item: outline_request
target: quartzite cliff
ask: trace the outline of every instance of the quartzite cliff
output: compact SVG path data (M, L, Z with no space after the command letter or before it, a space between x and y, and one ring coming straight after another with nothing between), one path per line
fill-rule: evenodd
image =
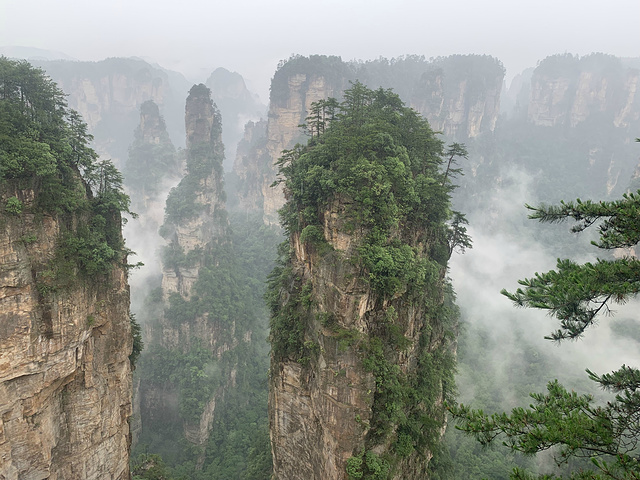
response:
M277 210L285 203L281 187L270 188L277 175L277 169L274 165L284 150L291 149L296 142L306 141L299 125L305 123L313 102L331 97L341 99L343 91L354 81L359 80L371 88L392 88L409 105L426 118L436 131L441 131L451 138L461 141L494 131L500 110L500 94L505 71L500 62L490 56L454 56L427 61L422 57L407 57L390 61L385 59L362 63L347 63L336 57L315 55L310 57L296 56L281 64L272 81L269 111L266 127L261 123L250 125L245 136L252 139L252 148L239 149L233 169L244 184L240 195L242 207L248 209L257 208L263 211L266 224L278 224ZM255 133L264 129L264 137Z
M109 162L99 162L87 145L90 139L82 122L65 108L62 92L37 69L1 57L0 105L4 122L0 150L2 161L0 184L0 375L0 478L11 480L33 479L72 480L96 479L127 480L129 476L129 418L131 414L131 370L129 356L132 350L125 249L122 242L120 212L127 207L117 172ZM79 170L96 172L104 181L91 192Z
M271 275L267 299L272 310L271 336L272 354L269 409L275 477L282 480L367 478L428 479L428 465L444 428L443 400L451 385L455 315L446 307L444 278L447 261L456 241L456 233L446 226L449 184L446 175L439 170L441 145L423 119L391 93L371 90L358 83L346 93L338 118L330 123L324 134L311 139L307 146L293 150L280 169L287 202L280 214L290 238L279 267ZM388 119L394 117L403 128L399 130Z

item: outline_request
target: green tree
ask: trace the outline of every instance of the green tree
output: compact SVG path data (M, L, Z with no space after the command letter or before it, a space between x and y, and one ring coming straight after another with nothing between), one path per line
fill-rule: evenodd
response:
M371 90L357 81L344 94L344 100L329 112L329 122L323 121L322 103L313 105L308 128L312 136L305 145L298 145L282 154L279 175L287 202L280 211L282 225L291 238L281 246L279 264L269 277L266 299L271 310L270 335L273 375L277 375L276 362L294 361L310 369L316 368L320 348L319 336L331 336L361 358L363 369L373 377L371 414L363 450L358 449L345 465L349 477L369 480L391 478L408 468L427 468L426 452L434 453L440 441L446 414L441 401L452 393L454 356L451 347L457 316L445 279L447 262L453 249L470 245L462 214L454 215L450 205L451 173L444 172L443 144L426 121L390 90ZM377 308L367 314L367 331L355 331L330 311L318 307L320 301L315 296L317 277L301 272L290 245L299 240L314 253L314 270L332 269L336 263L352 265L358 276L358 288L367 287ZM332 211L339 204L339 228L355 241L349 251L336 251L324 235L327 213ZM420 309L421 330L414 343L406 336L405 307ZM415 362L404 370L400 356L412 344Z
M48 268L56 274L46 276L47 281L55 278L59 287L80 274L89 276L108 273L117 262L125 262L129 251L125 248L121 233L122 213L129 213L129 199L122 189L122 176L109 160L100 160L90 145L92 138L80 115L67 107L64 94L43 71L25 62L0 57L0 188L4 191L32 191L35 201L23 202L20 198L8 199L4 210L13 215L24 213L44 213L60 216L61 229L56 260Z
M339 104L337 100L333 98L325 99L312 103L309 114L305 120L307 122L300 127L312 137L318 137L324 133L325 129L331 121L335 120L338 107L339 109Z
M497 438L504 438L504 444L516 451L532 455L552 448L559 466L576 457L588 458L592 467L571 473L571 478L606 479L640 479L640 466L638 462L638 443L640 439L640 370L623 365L619 370L601 376L587 369L588 376L603 389L614 394L612 399L604 405L597 404L591 395L570 392L556 381L549 382L546 394L531 394L533 401L529 408L516 408L512 412L489 415L460 404L450 408L462 430L474 436L483 444L488 444ZM624 303L640 292L640 261L632 256L580 264L570 260L558 260L557 269L518 282L523 286L512 293L501 291L518 306L544 309L559 320L560 328L545 338L557 341L580 338L601 314L610 313L611 303ZM562 202L556 206L527 207L532 211L531 218L544 222L559 222L570 219L576 221L571 231L580 232L596 224L600 238L591 244L605 250L636 246L640 240L640 193L623 195L621 200L596 202L588 201ZM512 478L524 479L533 477L519 469L514 469Z
M139 454L136 458L131 460L131 472L133 480L172 480L170 473L161 456L154 454Z

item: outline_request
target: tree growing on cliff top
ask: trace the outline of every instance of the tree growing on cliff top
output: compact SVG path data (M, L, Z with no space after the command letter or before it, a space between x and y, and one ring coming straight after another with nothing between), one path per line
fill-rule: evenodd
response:
M463 405L451 407L451 411L461 425L460 429L474 436L483 444L488 444L497 438L504 438L504 444L516 451L531 455L554 448L556 462L560 465L575 457L590 458L593 470L573 472L570 478L591 479L640 479L638 448L640 440L640 370L623 365L619 370L608 374L598 375L587 369L588 376L603 389L616 395L605 405L597 405L591 396L568 391L556 381L549 382L547 394L532 394L533 404L528 408L516 408L510 413L488 415ZM609 314L612 303L623 303L640 293L640 262L637 258L627 257L613 260L599 260L594 263L578 264L570 260L558 260L557 269L518 282L523 286L512 293L501 291L518 306L543 309L559 320L560 328L545 338L557 341L579 338L603 314ZM592 243L599 248L608 250L636 246L640 240L640 193L624 195L622 199L609 202L575 201L553 206L527 207L533 212L529 217L544 222L559 222L569 219L576 221L571 231L579 232L597 224L600 238ZM526 479L533 477L516 468L511 478Z
M287 202L280 212L282 225L291 238L280 251L281 263L270 276L266 298L272 313L270 337L272 364L296 362L309 369L317 369L324 339L332 337L360 359L362 370L375 385L366 395L370 398L371 417L362 422L362 435L347 446L353 456L346 462L342 457L335 459L350 479L380 480L404 474L405 478L420 478L428 469L429 460L439 444L446 415L441 400L450 396L453 385L453 342L457 317L445 279L447 263L453 249L470 246L463 215L451 211L450 197L454 168L445 173L444 145L423 117L404 105L396 94L385 89L372 90L355 82L338 105L333 99L313 104L307 126L311 137L306 145L296 146L281 157L279 183L283 184ZM357 283L354 291L366 293L370 309L347 320L318 293L321 274L315 272L344 268ZM351 238L351 247L341 250L325 236L326 224L336 219L340 233ZM314 267L305 271L290 244L298 242L309 253ZM408 350L415 361L408 365L402 355ZM276 476L279 461L276 448Z
M74 226L63 230L59 239L59 263L73 266L76 272L91 276L108 272L116 262L125 260L127 252L121 234L122 212L129 213L129 197L123 192L122 177L110 160L98 161L98 155L89 145L93 138L78 113L67 108L64 92L40 69L32 67L29 63L0 57L0 187L4 190L8 184L11 190L32 190L36 201L27 206L32 212L75 217L75 221L63 222ZM60 277L69 276L61 273Z

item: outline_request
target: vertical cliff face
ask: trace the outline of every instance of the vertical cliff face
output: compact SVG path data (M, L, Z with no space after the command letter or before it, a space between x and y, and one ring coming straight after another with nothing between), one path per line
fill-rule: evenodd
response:
M340 95L346 84L346 79L339 78L338 81L332 82L324 75L301 73L296 73L284 79L274 78L274 81L286 81L285 101L275 100L270 104L269 115L269 121L266 134L267 138L266 152L271 160L267 174L263 178L261 189L264 201L263 208L265 221L270 224L278 224L278 210L284 205L284 195L279 187L272 188L271 185L275 179L277 171L274 163L281 155L283 151L292 147L296 142L304 139L300 131L299 125L303 124L313 102Z
M224 408L224 397L236 387L239 360L236 348L248 348L253 339L246 309L238 305L240 297L239 270L236 264L225 205L222 164L224 153L221 137L221 117L211 99L210 90L200 83L190 90L185 109L186 149L186 174L167 198L164 224L160 230L167 243L162 255L162 281L160 295L155 300L157 318L149 319L148 354L141 359L141 383L140 390L142 425L141 442L149 442L165 457L174 458L179 450L200 469L204 468L211 432L217 412Z
M0 108L3 115L0 180L0 368L0 479L129 479L129 417L131 413L131 372L129 356L132 351L125 249L122 241L120 212L127 209L128 199L122 194L119 174L108 161L97 162L95 153L87 145L86 127L79 118L66 110L62 92L37 69L2 58L0 62ZM100 186L85 183L79 169L94 172L101 180Z
M238 203L238 209L248 212L254 212L262 210L263 201L262 186L265 167L270 166L270 158L266 148L267 140L266 136L267 120L261 120L257 122L250 121L245 125L243 138L238 144L233 167L233 172L241 182L237 195Z
M452 56L436 60L427 68L418 81L410 102L411 106L424 116L435 130L441 131L449 138L463 139L476 137L482 133L494 131L500 110L500 98L504 76L504 69L499 61L489 56L468 55L470 56Z
M227 150L227 158L225 162L225 170L229 170L236 156L236 147L243 137L243 128L247 121L253 122L265 117L267 109L258 99L258 97L249 91L242 76L235 72L231 72L223 68L216 68L204 84L211 90L212 99L219 109L224 120L223 141Z
M549 57L540 63L533 73L528 110L528 118L534 125L547 126L564 125L574 127L590 119L599 116L604 117L616 127L625 127L638 121L638 100L636 92L640 75L637 69L627 68L620 59L599 54L595 54L580 58L568 54Z
M484 56L457 56L431 61L413 57L390 62L383 60L361 64L344 62L336 57L313 56L309 57L294 57L279 67L272 81L268 121L264 140L248 153L243 152L237 157L234 169L243 183L241 203L247 207L258 204L263 210L266 224L278 224L277 211L285 203L280 187L271 188L277 173L274 165L284 150L291 149L296 143L306 140L298 125L305 123L313 102L333 97L339 99L350 81L359 79L372 88L391 88L399 92L405 101L423 115L436 128L452 138L464 139L494 130L500 109L500 94L505 70L496 59Z
M69 106L79 112L88 124L89 130L95 137L95 149L102 155L113 160L116 165L122 166L127 156L127 148L133 140L131 135L137 125L139 109L143 103L150 100L161 106L169 121L168 129L175 142L181 143L182 131L179 121L174 123L173 119L180 119L183 99L182 92L189 88L188 82L180 75L173 72L168 72L137 59L112 58L97 62L45 61L38 63L68 95Z
M62 291L43 297L37 281L48 269L47 259L55 259L61 219L47 216L40 220L31 213L15 218L4 214L0 218L4 226L0 235L0 264L2 283L0 291L0 315L3 319L0 342L0 476L9 480L28 478L73 479L129 479L129 417L131 413L131 374L128 355L132 351L128 311L129 295L125 273L116 268L102 285L77 281ZM27 207L32 192L12 192L23 198ZM2 199L3 205L7 199L6 190Z
M255 205L263 211L265 223L272 225L278 225L278 210L285 203L282 191L279 187L271 188L278 170L274 165L284 150L292 148L295 143L306 140L299 127L305 122L312 103L331 97L339 97L351 78L348 66L337 57L314 56L309 59L301 56L283 65L276 73L272 81L268 119L263 140L253 140L253 147L245 151L240 150L234 164L234 170L243 184L239 195L241 204L246 208ZM251 129L263 128L260 123Z
M455 321L444 305L445 287L443 278L452 245L445 225L448 181L437 171L441 146L429 128L411 109L398 106L398 98L388 93L375 96L359 83L347 93L340 120L335 120L324 134L314 139L304 148L295 150L282 170L287 201L282 212L283 224L290 234L288 251L283 251L280 266L271 276L268 297L272 313L271 332L272 358L269 407L275 477L281 480L303 478L315 479L382 478L409 479L428 478L428 465L444 427L443 399L452 375L452 329ZM422 137L410 140L383 119L391 108L402 125ZM414 146L411 153L401 153L405 141ZM441 201L426 202L427 196Z
M190 296L192 287L198 277L202 254L209 243L225 242L228 234L228 222L225 209L226 196L223 190L222 160L224 156L224 150L221 138L221 117L211 100L209 89L201 84L192 88L186 102L185 121L187 148L186 156L187 173L178 186L172 190L167 200L166 217L163 234L168 242L171 255L165 257L162 288L166 299L173 293L177 293L187 300ZM178 259L188 258L192 260L183 262Z
M166 125L157 105L149 99L140 106L140 122L134 133L134 140L129 149L129 155L123 170L124 182L131 198L133 210L139 214L139 220L143 229L150 228L156 230L163 223L165 195L171 185L176 183L182 174L178 156L166 130Z

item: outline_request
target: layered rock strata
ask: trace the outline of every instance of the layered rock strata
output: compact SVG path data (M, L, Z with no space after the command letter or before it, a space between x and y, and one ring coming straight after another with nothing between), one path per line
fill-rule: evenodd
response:
M640 99L637 94L640 73L637 68L626 67L622 60L611 56L596 54L580 57L567 54L548 57L534 70L531 82L531 90L528 107L528 120L535 125L550 127L560 125L575 127L591 119L599 116L617 128L625 127L638 122Z
M445 305L445 265L456 243L457 234L444 223L448 214L448 177L438 169L442 146L426 123L391 92L373 92L357 82L345 95L346 100L326 130L290 153L279 171L287 201L280 213L284 228L289 234L288 250L280 249L280 263L270 277L266 298L271 309L271 359L269 413L275 477L281 480L305 479L428 479L429 464L444 428L443 401L451 382L456 318Z
M372 88L391 88L405 95L404 101L423 115L437 131L441 131L451 138L462 139L471 138L495 129L500 109L500 95L505 71L500 63L490 56L451 56L433 61L415 59L386 63L382 61L362 64L342 62L338 57L295 57L280 66L272 81L270 103L265 136L250 152L239 151L233 168L243 184L240 195L241 206L248 209L256 206L258 210L263 210L265 224L278 224L277 210L285 203L282 191L278 186L271 188L277 176L276 163L284 151L292 148L295 144L307 140L299 126L305 123L312 103L332 97L340 99L349 82L359 79ZM403 69L407 63L415 64L409 74L403 75Z
M100 479L129 480L129 418L131 414L131 372L129 358L132 346L129 319L129 293L125 269L115 267L104 282L71 281L71 285L52 293L45 293L38 283L54 262L62 218L24 213L18 217L5 214L0 216L3 226L0 233L0 478L11 480L35 479L68 480ZM33 192L16 190L2 194L2 205L12 194L21 199L27 211L34 200Z

